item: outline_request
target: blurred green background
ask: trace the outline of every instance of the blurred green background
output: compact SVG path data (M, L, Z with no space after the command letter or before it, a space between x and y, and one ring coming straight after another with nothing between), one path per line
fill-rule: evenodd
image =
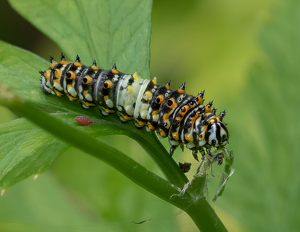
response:
M298 172L299 162L299 136L300 126L296 116L300 114L299 105L300 7L300 3L295 0L240 1L236 0L184 1L154 1L152 19L151 56L151 76L157 76L160 85L171 79L174 89L186 80L187 93L194 94L206 89L206 102L214 99L214 106L220 111L226 109L227 113L225 120L231 133L229 149L234 151L236 160L234 176L230 179L223 195L212 205L229 231L300 231L299 200L300 178ZM30 178L12 187L0 200L0 231L143 231L198 231L185 213L157 198L134 184L111 168L83 153L71 148L59 157L48 171L34 181ZM0 1L0 39L29 50L48 60L49 54L58 54L62 51L53 43L14 12L6 1ZM157 174L162 175L152 161L136 142L121 136L111 137L102 139L117 146L124 152ZM188 175L192 177L198 164L187 149L183 154L178 148L173 158L178 162L192 162L192 169ZM208 176L208 199L210 203L215 191L221 174L222 167L214 167L215 178ZM0 123L14 119L14 115L0 107ZM152 219L139 226L131 222ZM169 148L168 140L160 140Z

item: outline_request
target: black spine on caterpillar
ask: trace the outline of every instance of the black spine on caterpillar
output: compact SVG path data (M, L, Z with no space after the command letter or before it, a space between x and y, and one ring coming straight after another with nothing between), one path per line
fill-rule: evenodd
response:
M122 122L133 120L136 127L141 128L145 126L148 131L156 131L160 137L168 137L171 147L170 152L171 156L176 148L185 144L187 148L191 150L195 159L198 160L197 153L205 154L205 149L209 155L211 147L223 147L228 143L229 135L226 124L222 122L225 115L225 110L216 116L216 109L212 109L212 101L205 105L203 104L204 90L196 96L189 95L185 93L185 82L176 90L170 89L170 81L165 85L158 85L155 78L151 80L141 78L136 72L132 75L119 72L114 64L111 70L104 70L97 67L96 61L90 66L86 66L82 64L78 55L73 63L68 61L62 53L60 62L54 61L53 57L50 57L51 67L46 71L41 71L41 85L45 93L50 93L58 96L67 95L70 101L79 100L83 108L99 106L102 115L106 116L112 113L117 112Z

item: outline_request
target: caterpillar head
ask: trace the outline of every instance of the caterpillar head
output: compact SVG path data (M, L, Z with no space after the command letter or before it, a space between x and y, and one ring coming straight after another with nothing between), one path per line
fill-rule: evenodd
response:
M201 126L200 132L201 130L201 134L199 142L199 146L203 146L205 144L209 146L218 147L222 147L228 144L229 134L225 123L222 122L222 120L225 115L225 111L221 112L220 115L214 115L214 110L208 117L207 115L205 120L203 120L203 125L199 125Z
M228 144L228 140L229 136L228 131L225 124L222 122L218 122L211 124L211 125L210 129L208 126L208 130L207 132L208 136L208 140L207 141L208 145L216 147L222 147Z

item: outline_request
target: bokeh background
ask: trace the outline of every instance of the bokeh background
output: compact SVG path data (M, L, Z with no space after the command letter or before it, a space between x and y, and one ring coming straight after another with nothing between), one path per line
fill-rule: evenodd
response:
M171 79L173 88L179 86L186 80L187 93L196 94L205 88L207 102L214 99L214 106L220 111L226 109L227 113L225 119L231 134L229 148L235 152L235 173L229 181L224 193L215 203L211 202L221 174L222 167L214 167L213 171L216 177L208 176L208 199L229 231L300 231L299 209L300 205L299 145L300 127L298 117L300 114L299 105L300 3L295 0L272 0L258 1L218 0L162 1L154 0L152 19L151 58L151 76L158 76L158 82L162 84ZM21 182L8 190L0 200L0 231L10 232L29 231L168 231L198 231L193 223L185 213L152 195L134 184L111 168L78 150L70 148L55 161L49 170L35 181L31 178ZM59 54L61 49L14 12L6 1L2 0L0 4L0 39L29 50L48 60L49 54ZM161 175L153 162L136 142L122 136L110 136L102 140L113 143L122 151L158 174ZM192 177L198 164L187 149L183 154L179 149L175 152L174 159L179 162L191 162L193 167L188 176ZM16 117L4 108L0 107L0 124L12 120ZM131 222L152 219L138 226ZM162 143L169 148L166 138Z

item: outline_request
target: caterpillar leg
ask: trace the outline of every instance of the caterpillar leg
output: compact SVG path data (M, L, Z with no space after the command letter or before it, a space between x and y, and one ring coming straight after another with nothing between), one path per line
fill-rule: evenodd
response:
M210 149L206 148L206 151L209 156L211 156L211 154Z
M81 102L81 107L84 109L89 109L89 107L85 104Z
M171 145L170 150L170 156L172 157L174 152L178 146L179 145Z
M184 151L184 144L182 142L180 145L182 152Z
M199 163L198 154L197 156L198 150L197 149L193 149L192 152L192 154L195 160L197 160Z

